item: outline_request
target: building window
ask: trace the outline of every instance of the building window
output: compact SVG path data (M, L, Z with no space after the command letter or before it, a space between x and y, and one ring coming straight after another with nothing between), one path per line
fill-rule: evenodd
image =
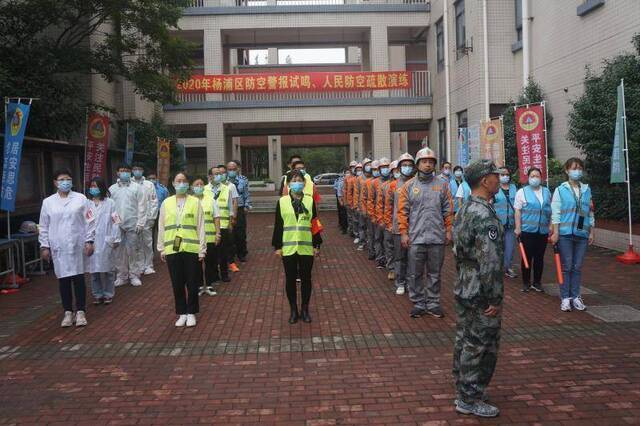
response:
M605 0L583 0L582 4L577 7L577 15L581 17L591 12L604 5Z
M446 120L447 119L443 118L438 120L438 153L440 158L440 162L446 161L446 153L447 155L446 148Z
M521 41L522 39L522 0L515 0L515 19L516 37L516 41Z
M467 110L463 110L459 112L458 111L457 116L458 128L464 128L468 127L468 125Z
M456 41L456 58L458 59L466 54L466 46L465 11L465 7L464 0L459 0L454 4L455 10Z
M437 63L437 71L439 72L444 69L444 39L443 24L443 20L441 17L436 23L436 41Z

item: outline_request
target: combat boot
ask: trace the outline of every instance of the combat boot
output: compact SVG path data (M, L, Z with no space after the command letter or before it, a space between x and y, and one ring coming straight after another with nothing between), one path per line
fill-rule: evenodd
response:
M458 400L456 406L456 412L467 415L471 414L480 417L490 418L498 416L500 412L498 408L487 403L482 401L476 401L475 403L469 404L461 400Z

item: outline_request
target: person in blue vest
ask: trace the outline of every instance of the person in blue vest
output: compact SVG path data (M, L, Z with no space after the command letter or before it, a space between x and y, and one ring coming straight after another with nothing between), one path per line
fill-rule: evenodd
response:
M500 174L499 178L500 184L500 190L494 195L494 208L499 219L503 225L504 229L504 266L505 276L509 278L515 278L518 276L512 268L512 263L514 251L516 244L516 237L514 233L515 225L515 214L514 205L517 188L511 181L511 172L509 168L505 166L499 169Z
M444 181L448 183L453 180L452 171L452 164L448 161L446 161L442 163L440 170L441 171L439 175L437 176L439 177Z
M454 207L454 211L457 213L460 208L461 208L463 203L468 200L471 194L471 189L467 182L465 181L464 176L464 169L458 165L454 167L454 178L450 182L450 187L451 193L455 198Z
M165 199L169 196L169 192L167 188L162 184L158 181L156 173L149 173L147 176L147 180L154 184L156 191L157 198L158 202L158 210Z
M530 268L525 268L522 261L522 292L527 292L531 289L538 292L543 292L541 281L544 264L544 256L547 244L551 217L551 194L548 188L542 185L542 174L539 168L533 167L528 170L528 184L517 191L514 204L515 214L515 235L523 244ZM530 283L533 270L533 284Z
M584 166L584 162L578 158L569 158L563 167L569 179L555 189L551 202L553 231L550 239L553 244L558 244L562 266L563 279L564 283L560 286L561 304L561 311L567 312L574 308L582 312L586 307L581 297L581 269L588 245L593 243L594 235L595 219L590 187L582 182Z

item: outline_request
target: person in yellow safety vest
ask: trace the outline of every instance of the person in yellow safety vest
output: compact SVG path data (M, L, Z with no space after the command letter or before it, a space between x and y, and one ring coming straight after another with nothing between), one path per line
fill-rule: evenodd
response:
M221 234L220 241L215 252L214 258L209 268L210 273L209 277L210 283L219 281L226 282L230 282L229 271L228 253L230 253L232 233L234 205L233 196L234 186L226 184L226 168L223 164L210 168L211 182L208 186L209 191L205 185L205 194L210 194L214 200L216 207L219 211L220 233Z
M301 160L297 160L292 163L293 170L298 170L304 177L305 183L304 190L304 194L313 198L317 205L320 201L320 196L316 189L315 185L310 175L306 172L305 167L305 163ZM284 180L283 195L288 195L288 183L289 179L285 174Z
M358 251L363 251L368 242L367 238L368 220L366 205L367 207L368 186L367 182L372 179L371 159L365 158L362 163L363 165L363 174L358 178L359 193L359 197L357 201L357 208L360 214L360 219L359 228L360 234Z
M314 256L318 255L322 239L319 231L314 234L312 228L312 221L317 220L317 212L315 203L312 197L304 193L305 179L300 171L293 170L290 174L288 194L280 198L276 206L275 222L272 243L275 250L275 255L282 258L285 272L286 292L291 310L289 323L294 324L301 317L304 322L308 323L312 321L309 311L309 306L312 288L311 278ZM302 297L301 312L298 312L296 280L299 276L301 283L301 293Z
M200 201L205 219L205 231L207 247L207 252L204 263L204 277L199 281L201 285L199 291L199 296L206 294L210 296L215 296L214 285L219 279L217 272L215 260L218 256L217 251L221 240L220 225L220 213L217 205L214 201L212 193L204 190L205 182L204 178L198 177L192 183L192 193Z
M180 172L175 175L172 183L177 194L166 199L161 206L158 224L158 240L157 247L162 261L167 263L175 301L175 310L178 317L175 327L192 327L196 325L196 315L199 311L198 289L201 276L201 266L199 262L203 261L206 255L206 241L204 215L200 202L197 198L187 194L189 187L189 179L185 173Z

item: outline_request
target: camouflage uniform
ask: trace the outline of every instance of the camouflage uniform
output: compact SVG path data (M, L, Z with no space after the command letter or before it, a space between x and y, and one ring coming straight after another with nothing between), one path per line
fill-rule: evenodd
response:
M455 299L455 309L458 316L453 361L453 371L458 397L468 405L480 401L493 375L496 364L500 337L501 319L501 310L496 317L485 316L484 311L489 305L501 306L503 298L503 280L504 230L492 206L485 200L472 195L470 200L464 204L456 216L453 231L453 249L456 260L457 278L454 291Z

